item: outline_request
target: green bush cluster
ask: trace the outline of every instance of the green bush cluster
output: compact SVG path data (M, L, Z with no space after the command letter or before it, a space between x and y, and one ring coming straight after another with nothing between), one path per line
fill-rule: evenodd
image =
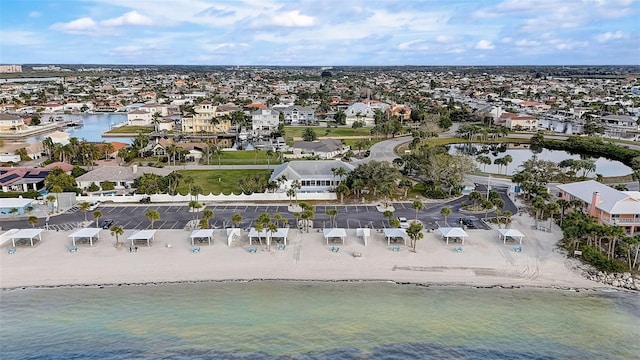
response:
M625 267L623 263L615 259L608 259L606 255L593 246L581 246L583 260L593 266L600 271L605 271L611 273L617 273L625 271Z
M543 142L543 147L554 150L564 150L570 153L584 154L607 158L607 159L620 161L628 165L634 157L640 156L640 151L633 150L626 147L609 142L604 142L601 138L595 137L583 137L573 136L565 140L549 140L545 139Z

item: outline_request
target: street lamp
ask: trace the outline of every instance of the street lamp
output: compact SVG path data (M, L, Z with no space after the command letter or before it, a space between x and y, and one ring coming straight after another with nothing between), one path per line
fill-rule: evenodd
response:
M491 179L491 174L489 174L487 188L487 192L486 199L489 200L490 185Z

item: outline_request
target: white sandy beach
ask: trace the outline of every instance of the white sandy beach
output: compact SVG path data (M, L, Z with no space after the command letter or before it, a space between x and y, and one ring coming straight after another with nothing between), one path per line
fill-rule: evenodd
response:
M496 230L468 230L469 236L461 253L453 251L460 243L446 245L439 232L427 233L417 246L417 254L401 244L400 251L391 251L387 245L382 233L373 232L367 246L355 234L355 230L347 230L347 243L326 245L322 234L313 229L308 234L292 228L289 233L289 243L284 250L278 250L273 245L270 252L257 243L258 253L250 253L246 231L241 239L227 247L224 229L216 230L212 245L200 245L200 253L191 253L190 232L185 230L158 230L152 246L138 245L138 252L130 252L126 239L134 230L126 230L121 239L126 245L119 250L113 246L115 239L105 229L94 246L78 245L78 252L70 253L66 249L72 244L67 232L44 231L42 241L36 247L18 246L16 254L8 254L6 250L12 242L5 242L0 257L0 288L39 286L95 285L220 280L285 279L310 280L383 280L429 284L454 284L478 286L513 286L595 288L604 286L586 279L570 269L566 257L553 250L561 234L557 227L552 234L531 230L532 220L525 216L514 216L512 226L525 234L521 252L513 252L514 243L503 245ZM336 254L330 250L332 245L341 247ZM362 257L354 257L353 253L361 253Z

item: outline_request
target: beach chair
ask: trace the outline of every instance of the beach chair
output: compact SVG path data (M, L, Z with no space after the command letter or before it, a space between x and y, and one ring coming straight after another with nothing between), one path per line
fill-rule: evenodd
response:
M71 246L67 249L69 253L73 253L78 251L78 247L74 246Z
M253 247L249 247L251 248L248 248L248 252L251 253L255 253L257 252L257 248Z
M339 252L340 248L338 247L332 246L331 249L331 251L336 253Z
M277 250L283 250L285 249L285 245L283 244L277 244L276 247Z
M458 246L454 248L454 251L457 253L459 253L463 251L463 248L460 246Z
M192 247L191 250L192 253L199 253L200 251L200 247Z
M8 248L7 251L8 254L15 254L17 252L16 248L10 247L12 248Z

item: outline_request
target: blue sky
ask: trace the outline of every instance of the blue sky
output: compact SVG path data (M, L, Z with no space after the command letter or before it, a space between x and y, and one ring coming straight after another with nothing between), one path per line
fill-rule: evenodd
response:
M0 63L147 64L258 65L503 65L640 64L640 0L340 0L81 0L1 0L0 5Z

